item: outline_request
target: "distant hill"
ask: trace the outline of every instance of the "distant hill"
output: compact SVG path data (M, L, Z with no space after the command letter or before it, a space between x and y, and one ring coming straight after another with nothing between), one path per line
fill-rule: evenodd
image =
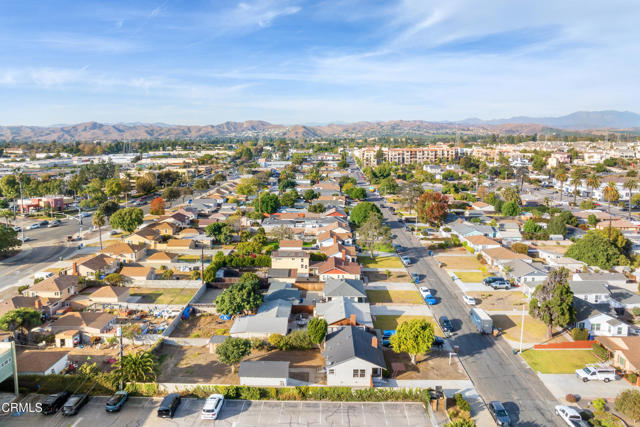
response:
M577 112L566 116L541 118L521 117L493 120L470 119L457 122L434 122L418 120L399 120L376 122L334 123L322 125L282 125L256 120L241 122L226 122L216 125L171 125L163 123L146 124L137 122L109 124L94 122L89 122L70 125L57 125L45 127L31 126L0 126L0 140L11 141L59 141L64 142L79 141L148 140L171 139L185 139L204 140L225 137L253 138L260 137L291 138L310 138L345 137L408 136L448 134L488 134L493 133L510 135L541 133L568 130L629 129L640 130L640 115L631 112L601 111L599 112Z
M603 111L581 111L559 117L535 117L519 116L506 119L484 120L474 118L461 121L456 123L475 125L481 125L479 124L492 125L533 123L556 128L565 129L583 130L592 129L627 129L640 128L640 114L627 111L622 111L607 110Z

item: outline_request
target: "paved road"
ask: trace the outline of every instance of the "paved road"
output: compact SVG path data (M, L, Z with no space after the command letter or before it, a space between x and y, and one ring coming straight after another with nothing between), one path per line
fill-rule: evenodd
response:
M18 416L7 415L0 417L0 424L10 426L70 426L77 427L88 426L92 427L103 426L208 426L212 425L240 427L249 426L349 426L353 427L392 426L409 426L413 427L430 426L424 406L419 403L401 403L395 402L373 403L339 402L295 402L227 400L217 420L202 420L200 414L205 400L199 399L183 399L172 420L157 418L156 413L160 399L138 398L131 398L119 413L104 413L105 397L94 397L75 417L64 417L58 414L53 416L44 416L40 414L28 413Z
M45 269L52 263L58 261L60 257L67 258L75 251L75 247L69 247L64 245L50 244L34 247L29 247L29 241L27 244L16 256L0 261L0 291L16 284L19 280L30 277L35 273Z
M427 283L438 300L438 304L430 307L436 319L443 315L450 317L455 328L454 336L450 340L452 345L459 346L461 360L476 388L486 402L493 400L502 401L513 419L520 426L546 426L561 425L555 416L553 407L557 402L532 370L525 366L520 358L512 354L511 349L504 340L478 334L468 319L469 307L461 301L462 293L446 274L438 267L433 257L429 257L426 248L410 233L405 230L404 226L389 209L382 208L384 219L397 237L394 241L405 248L405 253L415 262L407 269L412 273L418 273L425 277L420 284ZM369 200L381 205L382 198L372 196ZM360 185L369 185L360 179Z

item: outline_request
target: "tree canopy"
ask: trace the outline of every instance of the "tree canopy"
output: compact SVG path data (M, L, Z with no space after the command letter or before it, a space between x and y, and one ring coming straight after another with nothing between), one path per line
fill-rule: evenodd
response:
M424 319L412 319L412 320L401 322L395 334L391 336L390 341L393 350L398 353L405 352L410 355L412 363L415 364L417 354L423 354L430 351L434 338L434 329L433 324Z
M326 321L321 318L315 317L310 320L308 324L307 329L309 336L314 344L319 344L325 339L327 332L328 326Z
M358 227L365 223L372 213L377 213L375 214L381 215L381 211L374 203L368 202L361 202L352 209L350 213L350 220Z
M137 227L143 223L144 214L141 208L130 207L130 208L121 209L116 212L111 216L110 221L112 228L123 230L129 233L131 233L135 231Z
M19 246L23 243L17 236L17 232L12 228L5 225L0 225L0 254L5 254L14 248Z
M280 200L276 194L267 193L263 193L258 196L254 202L254 207L257 213L266 213L271 214L277 211L280 207Z
M612 229L612 240L608 240L607 232L602 230L597 231L593 230L586 233L587 234L570 246L565 255L585 263L592 266L597 266L603 269L609 269L616 265L629 265L628 251L629 243L617 229Z
M538 285L531 298L529 307L529 311L531 316L539 319L547 325L547 337L551 339L553 326L559 326L564 328L575 321L575 309L573 305L573 295L568 282L569 270L563 268L553 270L542 284Z
M243 358L249 354L251 350L251 345L250 341L246 339L230 337L216 347L216 354L221 362L232 367L232 372L235 372L235 365L241 362Z
M41 323L41 314L38 310L31 308L19 308L6 312L0 319L0 329L10 331L14 331L18 329L28 330L40 325Z
M425 191L419 198L417 202L417 209L418 217L421 222L426 222L438 226L442 224L446 218L449 212L448 198L439 192Z
M245 273L237 283L232 285L221 293L215 300L216 310L220 313L228 315L232 315L249 312L254 312L263 303L263 297L259 290L259 281L254 273Z

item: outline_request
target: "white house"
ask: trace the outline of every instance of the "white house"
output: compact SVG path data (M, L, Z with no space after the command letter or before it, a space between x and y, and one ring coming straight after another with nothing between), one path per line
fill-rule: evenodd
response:
M239 372L240 384L251 386L285 386L289 385L289 366L290 362L286 361L244 361L240 363Z
M570 288L573 293L575 298L578 298L593 304L600 304L609 303L610 297L610 292L608 289L606 282L594 280L585 280L581 281L569 281Z
M17 369L19 374L24 375L38 375L59 374L69 365L68 350L45 351L35 350L25 350L17 359Z
M576 319L575 326L586 329L591 336L627 336L629 333L629 325L619 320L608 304L603 304L595 305L580 299L574 299L574 306L576 309Z
M387 368L381 347L376 336L357 327L347 326L329 334L326 339L325 351L322 353L326 360L327 386L356 386L369 387L373 385L373 378L382 376L382 370Z

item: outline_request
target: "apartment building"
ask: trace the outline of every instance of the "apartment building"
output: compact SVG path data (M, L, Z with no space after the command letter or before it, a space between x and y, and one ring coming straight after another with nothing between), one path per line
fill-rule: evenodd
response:
M382 152L382 162L388 162L400 164L423 163L431 163L443 160L448 161L457 159L460 155L460 149L439 144L424 147L408 148L368 147L354 150L354 156L362 161L363 166L378 166L377 154L379 150Z

